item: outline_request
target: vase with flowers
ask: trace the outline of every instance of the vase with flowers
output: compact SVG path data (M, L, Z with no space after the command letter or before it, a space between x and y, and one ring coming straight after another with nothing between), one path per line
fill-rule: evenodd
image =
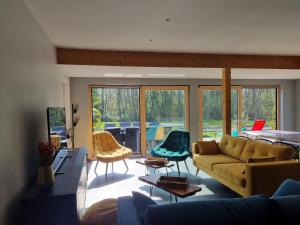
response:
M41 142L38 144L39 160L39 164L37 178L37 185L42 189L46 189L51 188L54 184L55 179L54 176L52 167L52 163L54 159L54 153L56 149L54 145L50 142Z

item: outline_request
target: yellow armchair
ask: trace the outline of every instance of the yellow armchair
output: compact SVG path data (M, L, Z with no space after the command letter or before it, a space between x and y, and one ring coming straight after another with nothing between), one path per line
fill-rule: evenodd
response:
M128 167L126 163L125 159L131 156L132 154L132 150L123 146L119 144L110 132L106 131L101 131L103 132L98 132L93 134L93 144L94 156L97 161L97 163L94 170L96 173L96 171L99 161L105 163L106 163L106 171L105 175L107 175L108 163L112 163L118 161L123 160L127 170L126 172L128 171Z

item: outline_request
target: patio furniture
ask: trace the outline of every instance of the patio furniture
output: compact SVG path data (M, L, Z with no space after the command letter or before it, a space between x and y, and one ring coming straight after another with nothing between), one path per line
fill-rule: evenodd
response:
M262 130L266 122L266 120L255 120L254 124L253 125L251 130L253 131L257 131Z
M157 126L161 123L154 121L156 122L149 122L149 126Z
M106 163L106 171L105 175L107 175L108 163L112 163L118 161L123 160L127 170L126 172L128 171L128 167L126 163L125 159L131 156L132 154L132 150L123 146L119 144L110 132L106 131L101 131L103 132L98 132L93 134L93 148L95 157L97 161L97 163L94 170L96 174L96 171L99 161L105 163Z
M123 136L121 132L121 128L113 127L115 128L107 128L106 131L110 132L118 142L123 144L124 140Z
M105 126L105 130L107 130L107 128L114 128L118 126L114 123L106 123Z
M133 126L136 127L140 127L140 122L133 122Z
M159 157L168 158L169 161L175 161L177 165L178 173L180 176L180 171L178 163L180 161L184 161L187 169L189 171L185 160L190 154L190 139L189 132L185 131L177 130L172 130L163 142L155 148L151 150L151 155L155 157Z
M157 127L158 126L149 126L151 127L147 127L146 130L146 139L148 148L152 148L152 141L155 140L156 133Z
M130 127L131 126L131 122L120 122L120 127Z
M139 136L140 129L136 127L125 128L125 136L124 138L125 146L133 150L133 152L138 152L140 148L140 134Z

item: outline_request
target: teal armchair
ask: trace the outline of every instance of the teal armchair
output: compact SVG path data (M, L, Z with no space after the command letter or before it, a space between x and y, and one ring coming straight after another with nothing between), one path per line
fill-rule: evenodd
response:
M151 155L155 157L169 158L167 159L170 161L174 161L176 162L179 175L180 175L180 171L178 163L180 161L184 161L186 167L189 172L187 165L185 161L190 154L190 137L189 132L185 131L177 130L172 130L168 135L164 141L158 146L152 149L151 150Z

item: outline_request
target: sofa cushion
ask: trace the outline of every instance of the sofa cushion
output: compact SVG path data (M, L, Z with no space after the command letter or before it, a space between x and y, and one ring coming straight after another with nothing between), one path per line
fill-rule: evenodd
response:
M203 155L214 154L219 154L220 152L219 153L219 148L215 140L211 140L213 141L199 141L197 142L197 146L199 150L199 154Z
M250 157L247 162L249 163L253 163L266 162L271 162L275 161L276 158L271 156L264 156L260 157Z
M203 155L195 154L194 157L194 161L196 161L196 163L210 170L213 170L213 166L216 164L225 163L239 163L240 161L224 154L207 155Z
M236 159L240 159L241 155L248 140L244 138L237 137L233 137L229 135L224 135L222 138L220 143L219 144L219 148L221 152Z
M176 151L171 151L165 148L156 148L151 150L151 155L155 157L169 158L167 159L170 161L182 161L186 159L190 154L188 151L182 151L184 152Z
M141 221L138 215L137 210L134 204L132 196L122 196L117 199L117 219L118 225L142 225Z
M139 217L142 222L143 224L144 222L144 221L148 207L148 206L152 205L156 205L156 202L154 201L150 198L138 192L133 191L132 193L133 197L133 201L137 211L137 213Z
M276 160L288 160L292 159L294 153L294 149L292 147L288 146L278 145L274 145L266 143L258 142L260 141L249 140L246 145L244 150L241 156L241 160L244 162L247 162L249 158L254 157L259 157L266 156L275 157Z
M288 196L280 196L272 197L270 203L271 201L272 217L273 223L271 224L279 224L290 225L299 223L300 202L300 195L290 195Z
M207 200L187 202L181 202L173 204L165 204L154 206L149 206L149 208L145 223L147 225L200 225L198 224L209 225L213 224L220 225L236 224L251 225L258 224L262 225L269 224L268 217L269 219L269 199L262 195L257 196L253 196L246 198L227 199L215 200Z
M296 195L300 195L300 182L295 181L291 179L287 179L282 183L273 195L273 197L279 196Z
M241 172L245 170L245 167L246 163L234 163L232 164L215 164L213 167L213 172L218 175L234 184L239 186L244 187L246 186L246 177L244 173Z

